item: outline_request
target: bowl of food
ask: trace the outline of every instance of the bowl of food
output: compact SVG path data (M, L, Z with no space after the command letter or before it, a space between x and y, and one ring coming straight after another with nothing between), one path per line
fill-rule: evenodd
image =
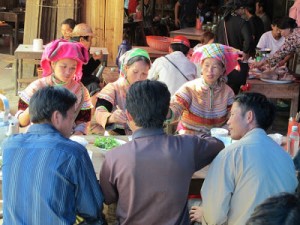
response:
M99 148L100 151L105 153L116 147L120 146L126 143L126 141L118 139L114 137L110 136L105 136L103 137L96 137L95 142L94 140L94 145Z

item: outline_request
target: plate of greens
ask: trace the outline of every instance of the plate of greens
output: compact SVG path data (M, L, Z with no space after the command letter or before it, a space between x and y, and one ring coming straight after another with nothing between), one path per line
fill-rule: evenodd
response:
M95 142L94 140L94 145L99 148L100 148L101 151L104 152L110 151L112 149L126 143L127 142L119 139L118 139L108 136L110 137L96 137Z

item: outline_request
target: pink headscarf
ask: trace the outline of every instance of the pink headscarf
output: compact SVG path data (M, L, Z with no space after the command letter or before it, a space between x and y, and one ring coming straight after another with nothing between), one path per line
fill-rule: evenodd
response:
M51 62L55 62L59 60L67 58L76 60L77 62L77 66L74 78L76 81L80 81L82 76L82 65L87 63L89 59L89 54L87 50L82 44L75 42L69 42L65 40L61 39L60 39L53 41L46 45L45 49L42 56L41 62L40 64L43 70L43 78L52 74Z
M216 43L211 43L213 44L207 44L200 47L195 50L191 58L191 61L197 64L201 65L204 59L209 58L214 58L220 60L225 67L226 69L225 75L228 75L231 71L235 69L239 69L238 59L239 57L239 53L240 51L234 48L224 45Z

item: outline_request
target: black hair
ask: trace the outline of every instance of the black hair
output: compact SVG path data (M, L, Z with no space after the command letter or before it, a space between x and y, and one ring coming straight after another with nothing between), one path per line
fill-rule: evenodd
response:
M200 43L203 44L208 44L208 43L210 40L215 38L215 34L213 32L209 31L205 31L201 36L200 39Z
M280 22L281 22L281 18L277 18L279 17L273 19L271 24L274 26L277 26L277 28Z
M128 92L126 96L126 108L133 118L133 119L137 126L145 128L162 128L165 120L168 113L170 102L170 93L167 87L164 83L157 81L143 80L145 81L138 81L131 85Z
M77 99L76 95L67 89L63 87L52 86L48 86L41 89L34 93L30 100L29 107L29 111L31 122L36 123L50 122L52 115L54 111L59 111L65 118L68 110L75 105Z
M267 199L255 208L251 216L247 221L246 225L299 225L300 217L300 204L299 195L296 195L288 193L282 193L271 197Z
M289 29L287 28L293 29L297 27L297 25L296 20L287 16L286 16L282 18L279 23L278 26L279 29Z
M62 21L61 25L66 24L67 24L71 27L70 28L74 29L75 25L76 25L76 21L75 20L71 18L69 18L65 19L64 21Z
M74 36L70 38L71 41L80 42L80 38L82 38L86 41L88 41L90 36Z
M256 3L258 3L258 6L263 8L264 13L266 8L266 4L265 0L256 0Z
M183 53L185 55L187 55L190 49L190 48L184 45L185 44L177 43L172 43L171 45L170 43L170 48L174 51L179 51Z
M276 109L273 103L268 100L265 95L258 93L242 93L235 97L235 101L233 102L237 102L245 114L248 111L253 111L256 121L258 127L263 129L266 130L271 126L274 120L275 116L275 109Z

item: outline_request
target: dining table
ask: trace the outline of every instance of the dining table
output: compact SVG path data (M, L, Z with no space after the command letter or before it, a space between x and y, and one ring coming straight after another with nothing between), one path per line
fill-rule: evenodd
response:
M206 32L203 30L199 30L194 27L190 27L181 29L178 30L170 31L170 37L174 37L179 35L183 35L184 36L190 40L192 40L201 41L202 37L202 35Z
M298 110L300 85L299 81L281 81L262 79L247 79L248 89L243 91L246 92L255 92L263 94L268 98L273 99L286 99L291 101L290 112L290 116L295 116Z

